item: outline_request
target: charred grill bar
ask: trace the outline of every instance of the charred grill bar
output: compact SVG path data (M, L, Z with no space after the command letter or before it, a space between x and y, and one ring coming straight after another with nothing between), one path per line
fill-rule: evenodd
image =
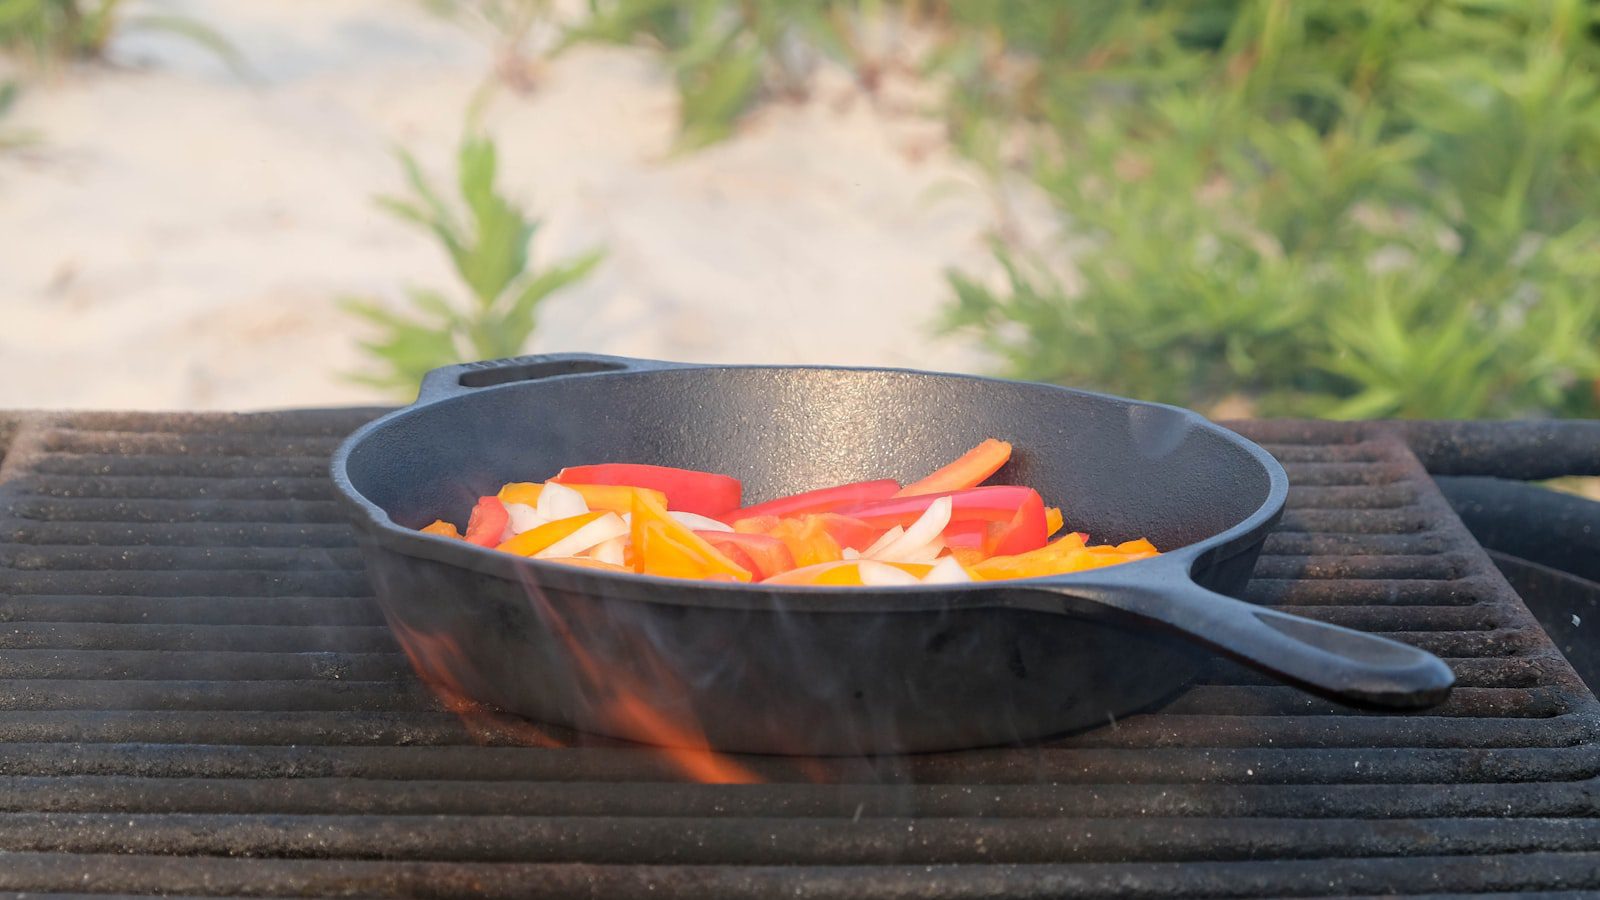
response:
M1074 890L1123 897L1600 890L1597 703L1437 492L1407 440L1440 472L1542 477L1592 458L1593 438L1519 427L1238 423L1286 464L1294 486L1283 522L1269 541L1247 599L1410 641L1449 659L1461 685L1445 705L1418 716L1354 712L1222 662L1166 708L1042 746L878 760L738 759L766 781L752 785L694 785L662 753L541 729L544 746L527 746L523 730L466 725L416 682L378 614L324 473L329 452L369 411L248 415L18 414L0 423L0 891L295 895L427 894L649 896L1051 896Z

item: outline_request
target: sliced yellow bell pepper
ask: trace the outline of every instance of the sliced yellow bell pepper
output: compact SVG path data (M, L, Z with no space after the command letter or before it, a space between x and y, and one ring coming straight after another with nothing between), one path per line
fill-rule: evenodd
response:
M521 533L498 545L496 549L525 556L532 556L552 545L606 514L603 510L553 521Z
M564 564L584 568L588 568L615 572L632 573L631 569L625 566L618 565L587 557L552 557L544 561Z
M987 579L1020 578L1059 573L1066 558L1084 548L1084 543L1081 533L1071 532L1037 549L1012 556L995 556L970 564L963 561L977 578Z
M583 497L590 510L610 511L622 514L631 512L633 495L640 493L650 495L665 508L667 502L665 494L655 490L624 485L563 484L564 487L571 488ZM502 503L518 503L535 507L544 487L542 483L517 482L505 484L497 494Z
M1038 550L1012 556L999 556L978 562L969 567L976 577L987 580L1036 577L1055 574L1065 574L1124 563L1159 555L1153 545L1143 538L1117 545L1085 546L1081 533L1072 532Z
M650 496L653 492L638 492L632 497L631 519L632 559L635 572L681 578L706 578L729 577L739 581L750 581L754 578L750 572L734 563L703 538L669 515L665 503Z
M836 586L862 586L864 582L861 576L859 562L854 560L840 560L819 563L794 569L765 580L762 584L785 585ZM924 577L934 567L930 564L910 563L881 563L904 571L919 578Z

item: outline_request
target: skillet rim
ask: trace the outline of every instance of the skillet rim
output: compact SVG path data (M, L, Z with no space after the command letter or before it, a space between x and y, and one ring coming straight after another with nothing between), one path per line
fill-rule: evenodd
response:
M780 601L784 612L917 612L992 606L997 594L1106 584L1106 573L1133 585L1176 579L1193 582L1192 571L1204 556L1225 561L1259 541L1282 513L1288 490L1288 476L1280 463L1258 444L1184 407L1065 386L984 376L896 367L808 365L677 363L606 357L617 362L654 366L578 372L542 379L513 381L431 396L426 394L361 426L343 440L330 459L330 475L341 501L358 512L356 525L374 535L378 549L448 565L508 581L611 600L626 600L673 606L748 609L753 601ZM1243 450L1268 478L1267 496L1254 511L1229 527L1203 539L1152 558L1086 572L1008 580L930 585L858 586L770 585L688 580L633 573L614 573L512 555L399 526L386 511L356 489L348 476L348 456L378 431L433 407L472 396L520 388L548 380L642 375L695 369L718 370L861 372L921 376L998 385L1025 384L1121 405L1165 410ZM483 368L484 362L436 369L428 374Z

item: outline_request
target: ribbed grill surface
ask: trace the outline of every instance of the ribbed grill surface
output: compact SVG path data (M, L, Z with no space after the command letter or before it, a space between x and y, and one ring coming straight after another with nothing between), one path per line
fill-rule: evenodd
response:
M738 760L765 784L688 784L661 753L542 729L561 746L518 746L520 728L467 727L416 682L379 616L324 473L329 453L370 411L252 415L17 415L0 424L0 706L0 891L285 895L529 895L614 897L1239 896L1469 893L1600 890L1597 704L1459 523L1407 448L1381 427L1279 421L1238 426L1284 460L1294 485L1281 527L1269 539L1247 599L1412 642L1448 658L1461 684L1447 704L1419 715L1354 712L1219 660L1200 683L1161 710L1039 747L868 761Z

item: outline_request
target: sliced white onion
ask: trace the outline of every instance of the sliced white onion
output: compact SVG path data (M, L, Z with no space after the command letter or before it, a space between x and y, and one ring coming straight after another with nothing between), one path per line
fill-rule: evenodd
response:
M616 514L608 512L569 535L535 554L535 558L569 557L578 555L602 542L627 534L628 528Z
M624 535L603 541L593 547L589 554L595 560L620 566L625 564L625 544L627 539Z
M948 496L935 499L920 517L896 539L872 554L866 554L876 559L899 562L932 562L937 550L930 556L927 551L928 547L938 540L951 518L953 506L952 500Z
M683 511L669 511L669 516L692 530L730 532L734 530L732 526L718 520L694 513Z
M514 534L519 534L530 530L546 523L550 520L538 514L537 510L532 506L520 503L503 503L509 515L509 529Z
M946 556L936 562L931 570L922 577L921 582L925 584L942 584L963 583L973 581L970 575L957 559L951 556Z
M933 564L942 553L947 549L941 537L936 537L933 541L916 548L911 549L899 554L897 558L885 560L895 562Z
M564 485L554 482L547 482L542 487L537 503L537 513L548 520L553 521L585 514L589 509L586 502L580 493Z
M857 563L862 584L866 586L893 586L918 584L919 580L916 576L897 567L864 558Z
M860 552L860 556L868 558L875 557L877 553L897 540L904 534L904 528L897 525L887 531L876 541L865 550Z
M845 560L856 560L862 558L861 552L853 548L846 547L841 549L841 557Z

